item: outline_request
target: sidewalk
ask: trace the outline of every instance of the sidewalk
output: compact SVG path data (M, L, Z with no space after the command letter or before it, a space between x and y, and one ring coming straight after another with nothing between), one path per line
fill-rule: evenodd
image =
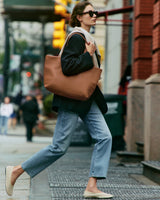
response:
M0 200L29 200L30 190L30 177L25 173L19 178L15 185L14 190L14 194L12 198L7 196L6 192L5 191L5 167L8 165L16 165L21 163L28 158L34 153L38 151L47 145L51 143L51 138L49 137L34 137L33 139L33 143L28 143L26 142L25 131L25 127L21 125L16 127L18 128L14 129L9 129L8 134L8 136L0 136Z
M25 130L23 126L20 127L17 127L17 130L9 130L9 136L4 137L0 135L0 173L1 177L0 184L0 200L70 200L80 200L84 199L82 196L84 190L87 182L90 162L91 155L93 147L70 147L67 153L60 159L38 175L32 179L30 185L30 179L27 174L23 174L18 180L15 186L13 198L9 198L5 193L4 182L5 177L4 172L6 165L15 165L20 163L45 146L51 143L51 137L33 137L33 143L26 143ZM109 169L107 180L100 180L98 183L99 188L105 192L113 194L114 196L113 200L160 200L160 186L143 177L142 172L142 164L131 164L121 165L117 162L115 153L112 153L111 161Z
M70 147L69 150L64 157L53 164L46 170L36 177L31 181L31 194L30 199L33 200L84 200L82 196L88 179L88 177L92 147ZM112 156L107 179L98 181L98 185L101 190L105 192L113 194L114 196L113 200L160 200L160 186L152 182L146 178L142 174L142 168L141 164L137 164L119 165L116 160L115 154L112 152ZM42 187L35 187L40 186Z

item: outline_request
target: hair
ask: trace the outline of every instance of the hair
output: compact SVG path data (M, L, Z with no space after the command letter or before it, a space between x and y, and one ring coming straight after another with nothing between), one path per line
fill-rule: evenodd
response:
M80 27L81 26L80 22L77 18L77 15L81 15L86 7L86 6L90 5L93 6L90 2L86 1L82 2L81 2L77 4L76 5L73 10L71 16L70 22L69 23L71 27L75 27L76 26Z

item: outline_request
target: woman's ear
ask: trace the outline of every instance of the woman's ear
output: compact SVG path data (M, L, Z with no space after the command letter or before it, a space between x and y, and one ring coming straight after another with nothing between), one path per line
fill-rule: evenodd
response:
M80 23L82 20L81 17L82 19L81 15L77 15L77 19Z

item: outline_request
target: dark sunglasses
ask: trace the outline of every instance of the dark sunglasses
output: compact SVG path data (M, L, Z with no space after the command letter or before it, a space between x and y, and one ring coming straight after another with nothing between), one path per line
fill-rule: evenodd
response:
M98 11L93 11L92 10L85 12L81 13L81 15L85 14L89 14L90 18L91 16L92 18L95 13L96 17L98 17Z

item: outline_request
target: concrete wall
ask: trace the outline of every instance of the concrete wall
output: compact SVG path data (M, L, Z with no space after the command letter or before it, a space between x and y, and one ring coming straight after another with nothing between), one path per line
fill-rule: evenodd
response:
M127 105L128 105L127 110L127 129L126 138L127 150L130 151L136 151L136 142L144 142L144 134L143 136L144 130L144 90L145 84L144 80L135 80L130 83L128 88Z
M145 156L145 160L160 160L160 143L159 145L160 137L160 108L159 104L160 100L160 74L155 74L150 77L150 78L146 80L145 93L145 112L144 131L144 138L145 144L144 148Z

